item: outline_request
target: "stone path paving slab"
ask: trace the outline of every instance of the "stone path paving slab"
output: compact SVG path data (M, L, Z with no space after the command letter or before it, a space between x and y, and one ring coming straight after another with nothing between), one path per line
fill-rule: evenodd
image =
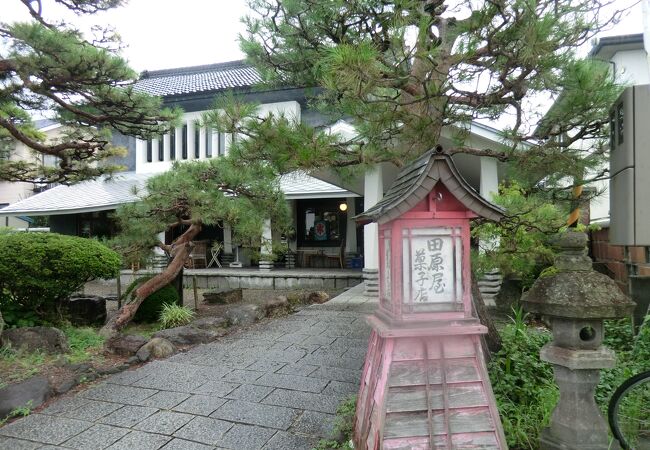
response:
M44 449L177 450L310 450L321 437L331 437L337 406L350 395L357 393L370 330L364 317L375 309L375 300L363 297L363 286L358 286L325 304L310 306L290 316L265 321L209 344L201 345L162 361L154 361L140 368L117 374L94 386L73 396L56 401L44 410L0 428L0 450Z

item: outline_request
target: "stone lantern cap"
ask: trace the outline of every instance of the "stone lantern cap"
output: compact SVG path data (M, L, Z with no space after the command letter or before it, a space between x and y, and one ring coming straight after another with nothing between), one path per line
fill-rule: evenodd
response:
M555 244L560 249L554 264L556 272L550 275L539 277L528 292L523 295L522 300L526 311L553 317L584 319L605 319L620 318L631 314L635 304L621 291L613 280L605 275L592 270L592 261L587 255L586 244L588 240L586 234L577 232L568 232L558 237Z

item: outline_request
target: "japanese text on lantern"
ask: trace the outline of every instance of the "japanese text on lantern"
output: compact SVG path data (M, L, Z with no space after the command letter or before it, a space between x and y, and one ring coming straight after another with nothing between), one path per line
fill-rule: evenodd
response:
M445 261L443 257L444 240L438 236L423 240L417 240L414 244L414 259L413 263L415 292L414 293L414 302L425 303L438 300L436 297L445 293L446 284L445 269Z

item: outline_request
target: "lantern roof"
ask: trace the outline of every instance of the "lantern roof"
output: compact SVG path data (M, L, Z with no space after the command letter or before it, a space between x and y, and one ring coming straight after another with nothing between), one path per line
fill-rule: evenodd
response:
M403 169L398 175L382 199L372 207L355 217L358 222L374 222L385 223L398 218L410 210L427 196L434 188L437 183L441 182L457 200L469 210L482 217L495 221L500 221L504 214L503 209L485 199L469 185L459 172L450 156L442 151L442 147L439 145L427 152Z

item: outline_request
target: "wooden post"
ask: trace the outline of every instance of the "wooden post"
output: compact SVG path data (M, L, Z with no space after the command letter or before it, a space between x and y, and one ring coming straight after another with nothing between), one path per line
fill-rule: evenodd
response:
M121 278L121 272L119 272L117 276L117 295L118 309L120 309L122 305Z
M198 309L198 299L197 284L197 280L196 275L193 275L192 278L193 289L194 301L194 310L197 311Z

